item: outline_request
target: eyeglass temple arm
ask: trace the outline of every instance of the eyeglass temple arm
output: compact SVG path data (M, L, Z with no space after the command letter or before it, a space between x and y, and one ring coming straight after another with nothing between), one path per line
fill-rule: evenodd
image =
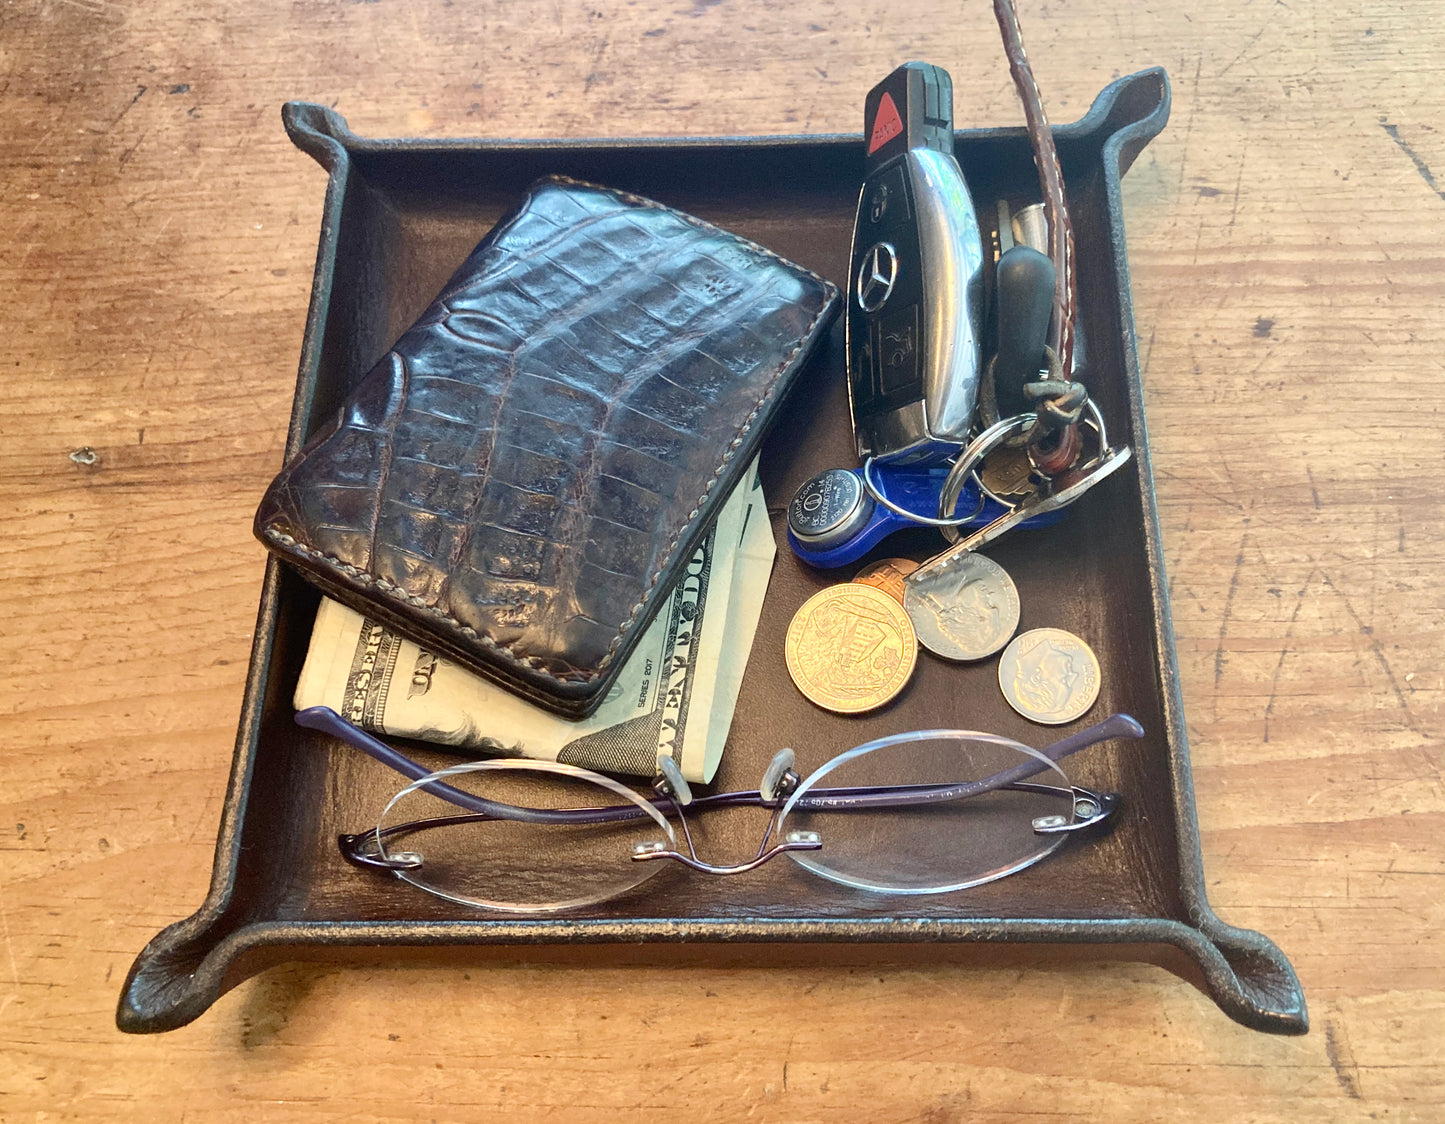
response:
M1145 736L1145 730L1135 718L1126 714L1116 713L1103 721L1070 735L1039 750L1045 756L1056 762L1078 751L1103 741L1119 739L1138 739Z
M300 726L332 735L412 780L420 780L433 772L407 757L341 716L329 707L319 706L297 711L294 721ZM433 781L423 786L423 790L462 809L492 819L502 819L533 823L577 823L579 818L572 811L527 808L484 799L439 781ZM633 804L612 809L598 809L599 815L590 817L583 822L601 822L630 820L645 813Z
M903 807L980 795L1033 776L1047 767L1031 758L1014 767L978 781L955 785L926 785L882 787L874 789L816 790L805 795L798 803L807 808L850 808ZM645 814L636 805L572 810L529 809L480 798L437 780L426 785L424 790L467 811L491 818L540 823L592 823L631 820ZM296 713L296 724L335 736L412 780L420 780L431 772L326 707L311 707ZM1066 737L1038 751L1055 762L1105 740L1143 737L1144 729L1133 717L1118 713L1101 722ZM716 794L695 799L692 808L760 803L758 792Z
M433 781L422 787L424 791L465 810L489 819L504 819L537 823L583 823L622 822L642 817L647 814L635 804L599 808L562 810L526 808L480 798L440 781ZM331 735L412 780L420 780L433 772L341 716L329 707L317 706L298 711L294 718L297 725ZM694 800L692 808L758 804L758 792L709 794ZM650 801L661 809L668 805L668 798L659 796Z
M1010 786L1044 771L1049 766L1029 756L1017 765L980 780L952 785L925 785L848 789L813 789L799 798L795 806L801 810L837 810L909 807L968 798ZM1145 736L1143 728L1131 715L1115 714L1107 719L1038 750L1044 757L1055 762L1102 741L1127 738L1134 739Z

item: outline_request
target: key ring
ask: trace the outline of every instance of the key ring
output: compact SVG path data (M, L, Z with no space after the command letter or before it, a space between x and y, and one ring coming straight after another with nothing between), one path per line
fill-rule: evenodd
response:
M874 456L865 457L860 474L865 489L875 502L895 514L921 525L938 527L951 542L958 542L957 528L972 521L983 511L989 498L1015 511L1019 505L1010 505L987 489L975 473L984 458L1005 442L1027 434L1038 421L1035 413L1022 413L1003 419L984 429L955 459L941 489L937 516L928 517L902 507L884 495L873 474ZM1106 424L1097 403L1090 397L1085 404L1089 423L1098 435L1099 451L1095 458L1080 467L1083 472L1099 464L1112 452L1108 442ZM978 496L973 510L966 516L946 516L958 502L970 476L978 481Z
M939 504L940 513L949 510L957 501L967 480L985 457L996 448L1011 438L1028 431L1036 421L1036 414L1028 413L1012 416L998 421L981 432L954 462L941 490ZM980 496L985 495L980 481ZM956 542L956 534L951 536L945 535ZM956 524L949 523L948 527L951 531Z
M977 517L984 510L986 498L980 493L973 511L964 516L946 517L942 514L958 502L961 487L955 492L947 508L940 502L938 517L925 516L906 509L888 499L872 476L873 456L869 455L864 461L861 471L863 485L874 501L895 514L921 525L932 526L951 530L968 523Z
M939 511L948 510L948 505L956 502L967 480L988 453L1014 436L1027 432L1037 420L1036 414L1028 413L1005 418L983 431L954 463L940 493ZM1100 465L1116 451L1109 447L1106 425L1101 411L1091 396L1085 405L1089 415L1089 422L1098 435L1099 450L1096 456L1077 470L1084 473ZM956 543L960 539L954 524L946 524L943 530L945 537ZM991 495L978 480L980 496ZM1005 505L1016 511L1022 505ZM998 496L992 496L998 502L1003 502Z

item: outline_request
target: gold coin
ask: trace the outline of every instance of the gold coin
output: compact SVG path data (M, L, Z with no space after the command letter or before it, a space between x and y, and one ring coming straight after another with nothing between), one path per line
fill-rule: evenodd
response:
M799 690L814 704L835 712L853 714L875 709L893 699L911 678L917 658L917 642L912 623L899 603L875 586L847 583L825 588L809 599L795 614L785 640L785 656L788 669Z
M1101 673L1097 659L1088 645L1080 638L1061 629L1043 628L1028 631L1014 638L1000 657L998 672L1000 687L1008 703L1022 716L1039 724L1058 725L1070 722L1086 713L1095 702L1100 691Z
M901 604L904 600L904 579L918 568L918 563L907 559L894 558L880 561L868 566L854 576L853 582L872 586L881 589Z

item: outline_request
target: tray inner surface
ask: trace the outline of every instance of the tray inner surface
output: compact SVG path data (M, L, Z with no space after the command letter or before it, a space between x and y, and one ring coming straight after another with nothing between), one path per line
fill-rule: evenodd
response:
M879 712L851 719L817 710L792 686L783 661L783 635L795 609L813 592L853 571L815 572L795 559L783 538L782 510L797 485L821 468L856 464L848 425L841 318L765 445L762 470L779 552L724 760L712 790L750 788L779 746L793 746L803 772L870 738L913 728L949 726L994 731L1036 746L1116 710L1132 714L1146 727L1145 740L1101 745L1072 758L1067 769L1078 783L1123 794L1111 833L1071 843L1042 864L998 882L951 895L899 899L846 891L779 860L749 875L722 879L669 870L629 896L566 916L599 919L1085 919L1184 919L1161 668L1173 659L1157 650L1145 524L1150 508L1132 463L1072 508L1057 527L1014 533L985 551L1015 579L1022 603L1020 630L1053 625L1088 640L1102 664L1103 692L1086 720L1054 731L1025 722L1006 705L997 685L996 659L958 666L921 652L916 676L897 701ZM482 236L538 175L561 173L646 195L734 231L824 275L844 289L862 154L858 143L826 140L648 148L361 148L353 153L340 222L334 281L309 426L314 430L421 311ZM397 776L355 752L293 726L290 702L309 635L317 594L289 571L282 577L280 611L227 929L251 919L309 921L475 921L489 918L342 862L335 835L367 828L399 782ZM1134 446L1104 172L1097 135L1061 143L1080 262L1080 323L1085 376L1115 439ZM958 155L985 224L1001 195L1021 204L1038 195L1030 153L1022 135L961 135ZM767 820L764 811L710 813L696 835L704 855L723 863L751 856ZM942 544L935 531L885 542L870 558L906 553L921 559ZM419 758L438 767L457 759L416 746Z

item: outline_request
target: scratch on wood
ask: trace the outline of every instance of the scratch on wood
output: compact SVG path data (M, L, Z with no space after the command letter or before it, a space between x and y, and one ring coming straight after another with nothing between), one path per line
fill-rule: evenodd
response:
M1241 513L1245 510L1243 503L1210 490L1190 480L1185 479L1170 471L1156 467L1153 472L1155 476L1169 480L1192 489L1201 495Z
M90 4L81 2L81 0L61 0L63 2L80 9L93 15L103 15L108 5L101 3Z
M1241 51L1222 69L1216 77L1221 78L1240 61L1262 36L1268 25L1267 20L1249 40Z
M1232 200L1232 207L1228 225L1230 229L1234 229L1238 215L1245 168L1245 150L1242 145L1240 155L1240 165Z
M1445 201L1445 190L1442 190L1429 166L1400 135L1398 126L1389 123L1387 118L1381 117L1380 125L1396 144L1411 160L1420 176L1438 197Z
M139 139L122 153L118 161L119 166L124 167L133 156L148 136L148 132L142 132Z
M1360 633L1368 638L1369 649L1388 680L1392 693L1404 715L1405 726L1417 734L1421 733L1415 722L1415 716L1405 695L1384 652L1384 645L1374 634L1373 626L1365 623L1358 613L1348 595L1331 581L1327 574L1321 574L1321 582L1338 595L1346 611L1354 621Z
M1150 334L1144 352L1144 356L1140 368L1141 374L1147 373L1154 344L1157 326L1151 328Z
M610 39L604 36L600 38L596 46L590 53L589 68L584 80L584 92L589 92L594 84L601 76L597 69L610 44Z
M108 132L115 128L147 91L148 87L144 85L138 85L137 92L121 112L103 132Z
M1353 1099L1363 1099L1358 1080L1358 1067L1347 1039L1341 1029L1338 1034L1334 1021L1327 1021L1325 1027L1326 1052L1337 1081L1346 1094Z
M17 985L21 983L14 951L14 947L8 923L8 911L5 905L3 897L0 897L0 927L3 927L3 938L10 965L13 983Z
M1189 101L1189 114L1184 123L1183 134L1183 145L1180 156L1180 170L1177 191L1182 193L1188 165L1188 153L1199 97L1203 55L1201 54L1196 61L1196 68L1193 78L1191 94Z
M1305 598L1308 586L1318 571L1312 571L1299 588L1295 606L1286 629L1284 641L1270 681L1269 696L1264 715L1263 743L1270 743L1270 726L1278 695L1278 686L1284 662L1292 647L1294 633Z
M1242 538L1240 549L1236 557L1222 615L1214 664L1214 682L1217 687L1221 681L1224 669L1227 663L1225 652L1225 643L1232 612L1232 608L1239 584L1249 539L1248 532Z

